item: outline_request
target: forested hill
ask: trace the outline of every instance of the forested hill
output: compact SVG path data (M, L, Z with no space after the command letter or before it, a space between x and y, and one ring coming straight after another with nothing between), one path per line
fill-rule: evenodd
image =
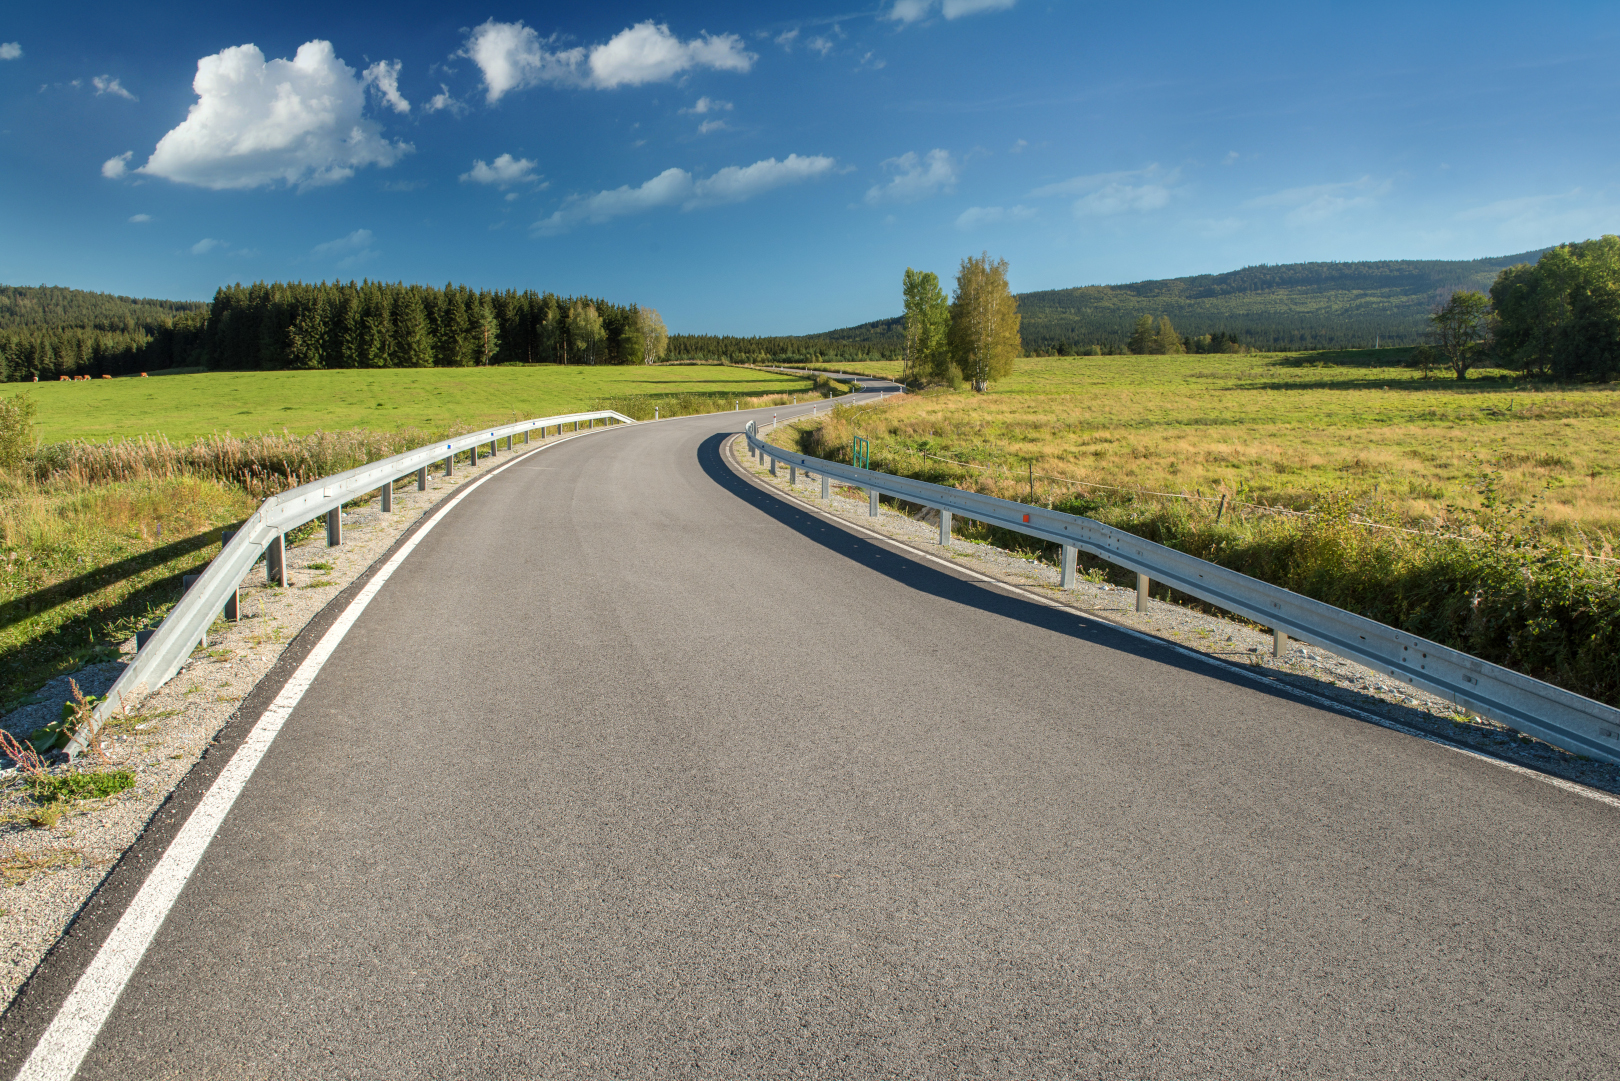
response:
M1541 250L1470 261L1406 260L1259 265L1228 273L1023 293L1018 296L1024 346L1031 352L1049 352L1061 344L1077 349L1090 345L1122 347L1139 315L1168 316L1181 334L1194 337L1224 331L1246 344L1268 349L1326 348L1371 345L1376 338L1386 345L1416 345L1436 298L1462 287L1487 292L1500 269L1522 263L1535 263ZM889 345L903 340L903 319L896 317L806 337Z
M53 286L24 287L0 285L0 330L36 327L69 327L127 333L170 326L177 314L205 311L208 303L134 298Z

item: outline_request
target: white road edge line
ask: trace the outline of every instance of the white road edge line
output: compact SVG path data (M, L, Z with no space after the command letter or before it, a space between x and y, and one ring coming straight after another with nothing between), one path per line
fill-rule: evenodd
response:
M782 492L769 485L761 485L773 494L790 499L818 516L901 548L921 559L939 564L985 583L1005 589L1041 605L1071 613L1083 620L1102 623L1136 637L1238 675L1258 685L1285 692L1335 712L1347 713L1375 725L1429 742L1435 745L1620 810L1620 799L1602 791L1483 754L1470 748L1449 742L1438 736L1254 673L1242 667L1131 627L1033 593L917 548L908 543L829 514L795 494ZM733 441L733 456L737 458L736 450L744 436L739 434Z
M17 1081L71 1081L122 992L223 821L283 725L343 638L391 575L429 532L476 488L506 468L530 457L526 454L511 459L465 486L400 548L355 597L289 679L188 818L56 1014L16 1077ZM556 447L572 437L535 448L534 453Z

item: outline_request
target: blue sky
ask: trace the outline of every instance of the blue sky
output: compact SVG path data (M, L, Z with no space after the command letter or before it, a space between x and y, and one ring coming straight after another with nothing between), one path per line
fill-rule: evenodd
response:
M1018 291L1228 270L1254 263L1406 257L1472 259L1620 230L1620 75L1614 64L1620 4L1040 3L1029 0L888 0L866 7L787 5L163 5L11 5L0 21L0 281L202 300L229 281L363 277L590 294L657 307L676 332L805 333L898 313L904 268L934 269L947 282L965 254L1006 257Z

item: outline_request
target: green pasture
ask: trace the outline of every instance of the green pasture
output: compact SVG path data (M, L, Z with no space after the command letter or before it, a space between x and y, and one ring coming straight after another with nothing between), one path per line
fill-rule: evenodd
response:
M178 444L216 433L250 436L263 432L307 433L315 430L437 428L458 424L474 427L531 417L586 410L605 399L635 396L658 397L688 394L738 397L806 391L811 385L807 379L724 366L578 366L538 365L473 368L379 369L207 373L13 385L0 389L0 393L30 392L37 402L36 433L42 442L97 441L159 434Z

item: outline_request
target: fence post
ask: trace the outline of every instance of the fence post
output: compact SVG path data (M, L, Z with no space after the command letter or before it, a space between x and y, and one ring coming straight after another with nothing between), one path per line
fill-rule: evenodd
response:
M286 589L288 583L284 536L278 532L271 540L267 547L265 558L268 582Z
M869 517L875 517L879 516L879 492L875 489L868 489L869 497Z
M939 545L949 545L952 534L952 511L942 508L939 512Z
M823 474L821 478L821 497L824 502L830 500L830 481L828 476Z
M383 513L389 513L392 509L392 499L393 481L391 479L380 487L381 506L380 508Z
M1074 546L1064 545L1062 551L1060 569L1060 587L1067 589L1075 585L1077 550Z
M1137 595L1136 612L1141 613L1147 612L1149 595L1150 583L1149 577L1145 574L1138 572L1137 577Z
M342 523L341 506L331 509L327 514L326 530L328 547L337 546L342 543Z
M418 468L417 477L418 491L427 491L427 467Z

